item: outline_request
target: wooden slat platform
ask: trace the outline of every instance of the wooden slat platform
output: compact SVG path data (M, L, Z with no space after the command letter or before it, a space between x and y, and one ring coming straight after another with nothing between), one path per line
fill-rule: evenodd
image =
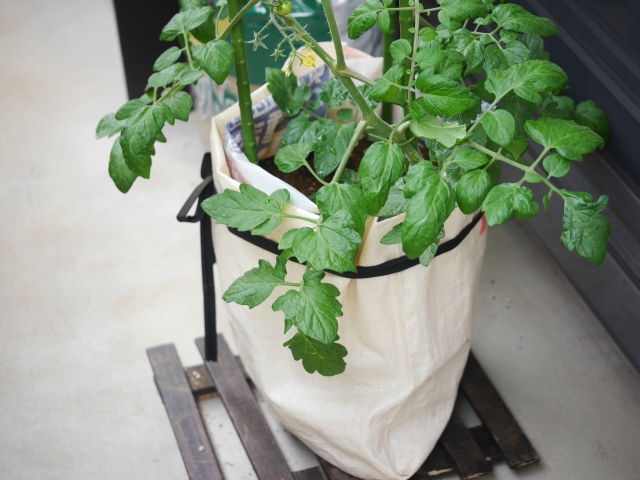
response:
M231 418L259 480L359 480L319 458L320 466L291 473L251 390L252 384L239 359L234 357L222 335L218 335L218 360L183 369L173 344L150 348L148 354L154 372L156 384L168 413L190 480L234 480L223 478L196 403L196 398L219 395ZM474 356L470 354L460 386L460 393L467 397L484 425L467 428L455 412L435 448L423 465L410 480L427 480L455 470L463 480L475 479L492 473L494 463L505 461L512 468L520 468L540 461L538 455ZM204 359L203 338L195 341Z

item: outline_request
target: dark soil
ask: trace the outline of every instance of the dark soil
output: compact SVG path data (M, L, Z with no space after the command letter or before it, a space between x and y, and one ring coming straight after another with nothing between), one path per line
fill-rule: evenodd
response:
M322 186L310 172L304 167L290 173L284 173L280 171L274 161L274 156L260 161L259 165L268 172L292 186L298 190L306 196L316 193ZM373 143L363 137L357 144L346 166L348 168L358 171L364 152ZM308 160L313 167L313 155L312 153ZM329 175L324 181L330 181L333 175Z

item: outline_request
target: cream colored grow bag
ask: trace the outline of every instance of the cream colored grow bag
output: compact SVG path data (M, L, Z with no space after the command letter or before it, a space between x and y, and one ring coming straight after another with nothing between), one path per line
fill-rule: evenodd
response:
M348 350L346 372L331 378L308 374L283 345L294 333L284 334L283 312L272 312L271 303L287 289L279 287L267 301L252 310L236 304L226 304L227 314L240 356L255 385L286 429L326 460L358 478L375 480L406 479L416 472L431 451L449 419L470 347L473 307L486 241L483 221L477 223L457 248L435 258L427 269L419 264L398 273L371 278L353 279L327 274L325 280L340 288L344 315L338 319L340 341ZM275 263L274 255L234 235L224 226L213 222L213 235L221 287L224 292L233 281L264 259ZM370 219L356 263L360 266L372 266L404 256L400 245L387 246L380 243L381 237L404 218L399 216L385 220ZM211 135L214 181L217 192L227 189L238 190L239 183L231 177L223 145L225 125L240 114L236 105L214 118ZM446 236L441 243L452 239L474 219L456 209L445 225ZM278 241L286 230L309 225L299 220L285 219L280 227L266 238ZM298 281L304 272L304 267L288 261L288 280ZM254 105L270 95L265 86L252 94ZM314 214L289 204L290 212L299 216L317 218Z

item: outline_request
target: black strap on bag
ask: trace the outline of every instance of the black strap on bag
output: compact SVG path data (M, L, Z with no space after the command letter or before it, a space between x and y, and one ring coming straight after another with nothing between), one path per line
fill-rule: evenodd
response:
M211 218L205 214L200 205L203 201L216 193L213 183L211 156L208 152L204 157L201 172L202 181L191 194L177 216L178 221L195 223L200 221L203 281L205 309L205 336L206 360L216 361L217 356L216 347L215 296L213 278L213 264L215 260L211 229ZM349 272L339 273L331 271L326 272L339 276L352 279L361 279L372 278L394 274L413 267L419 264L419 259L409 259L407 255L372 266L363 266L357 267L357 272ZM277 243L262 236L254 236L249 231L241 232L236 229L228 227L229 232L242 239L277 256L280 252ZM435 257L454 250L468 235L482 218L481 212L452 239L440 244L436 250ZM197 199L197 206L193 216L187 216ZM296 258L292 256L289 260L299 263Z

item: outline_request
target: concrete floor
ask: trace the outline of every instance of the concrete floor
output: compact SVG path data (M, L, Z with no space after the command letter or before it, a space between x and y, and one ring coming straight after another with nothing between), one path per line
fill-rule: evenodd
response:
M151 181L139 181L125 197L114 188L106 172L111 140L94 140L94 128L102 115L116 109L127 99L113 9L109 0L51 2L7 0L0 2L0 90L0 378L0 479L187 479L184 467L154 383L144 349L162 343L175 342L185 366L200 362L192 340L202 334L202 318L198 227L176 223L175 214L197 181L201 156L207 149L195 125L181 124L165 129L169 143L158 148ZM474 351L542 457L541 465L516 474L503 465L496 467L495 479L640 479L640 378L541 248L517 222L502 228L491 230L476 310ZM255 477L219 403L210 399L201 405L220 459L231 480ZM314 460L284 432L277 432L292 466L303 469Z

